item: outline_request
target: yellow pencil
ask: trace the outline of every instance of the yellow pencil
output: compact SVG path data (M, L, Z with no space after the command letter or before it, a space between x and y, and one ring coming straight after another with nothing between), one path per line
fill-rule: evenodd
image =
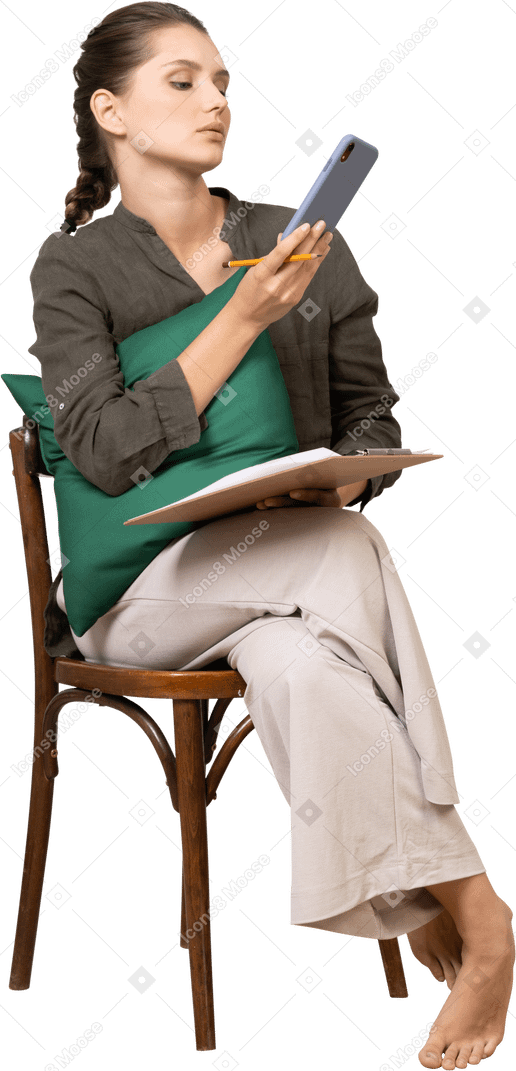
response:
M265 258L261 257L262 258L239 260L234 260L227 262L223 262L222 267L229 267L252 266L257 264ZM301 255L293 255L285 259L284 263L289 263L293 261L300 261L314 259L324 254L303 254Z

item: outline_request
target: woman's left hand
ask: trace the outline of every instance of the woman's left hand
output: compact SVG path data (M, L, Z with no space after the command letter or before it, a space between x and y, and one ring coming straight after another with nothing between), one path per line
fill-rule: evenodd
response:
M256 503L256 508L261 509L276 507L314 505L341 508L342 504L340 496L337 489L311 489L297 489L293 490L287 495L268 498Z

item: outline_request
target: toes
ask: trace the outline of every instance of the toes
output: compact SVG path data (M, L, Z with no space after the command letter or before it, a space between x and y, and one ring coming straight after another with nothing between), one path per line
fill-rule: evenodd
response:
M469 1064L479 1064L483 1056L484 1048L483 1042L477 1042L473 1047L472 1051L469 1058Z
M495 1039L491 1039L485 1044L483 1052L484 1057L489 1057L494 1053L498 1043Z
M443 966L437 956L431 954L425 951L420 953L416 957L423 966L427 967L435 978L439 981L445 981L445 975Z
M462 1069L467 1068L468 1061L471 1054L472 1048L471 1044L466 1046L467 1047L462 1046L460 1050L459 1054L456 1058L455 1063L456 1068Z
M459 1051L459 1045L449 1045L442 1060L442 1066L445 1071L452 1071L456 1066L456 1061Z
M423 1067L431 1069L441 1068L441 1056L437 1054L437 1047L434 1043L427 1048L422 1049L418 1057Z
M437 1032L432 1031L430 1037L418 1054L418 1059L422 1067L434 1070L441 1067L441 1059L444 1048L444 1044L440 1042Z
M456 973L453 965L450 961L443 959L441 962L442 970L444 973L448 987L451 990L456 980Z

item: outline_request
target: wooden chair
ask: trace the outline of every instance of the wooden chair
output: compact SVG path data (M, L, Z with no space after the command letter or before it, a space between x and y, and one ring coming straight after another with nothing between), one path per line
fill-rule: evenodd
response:
M87 700L123 711L144 730L161 760L174 809L179 812L183 855L180 946L189 949L196 1045L198 1050L215 1049L215 1035L210 933L207 830L206 810L236 749L254 727L249 714L236 726L223 744L206 777L206 767L212 760L223 715L233 698L243 696L247 682L222 658L199 670L189 672L134 669L96 664L68 657L51 658L44 649L44 610L52 581L40 476L50 476L41 457L38 427L24 415L23 426L9 432L28 579L33 635L35 674L34 755L25 857L9 987L13 990L25 990L30 984L50 828L54 781L58 773L57 746L41 747L43 740L57 741L58 714L67 703ZM123 695L172 699L176 755L156 722L137 704ZM379 941L390 997L408 996L397 938ZM217 698L212 712L208 718L208 699ZM58 684L71 686L59 693Z

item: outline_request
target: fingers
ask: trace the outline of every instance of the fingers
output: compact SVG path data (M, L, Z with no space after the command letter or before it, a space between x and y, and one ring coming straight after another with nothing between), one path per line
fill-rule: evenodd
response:
M320 231L314 232L313 227L308 238L293 250L293 254L306 253L312 253L317 255L317 259L312 259L308 261L294 262L293 267L297 267L305 274L309 273L312 277L316 272L329 251L333 235L330 231L325 230L324 224ZM288 264L284 268L292 266Z
M325 220L320 220L321 226L316 225L308 230L304 229L303 225L297 228L284 239L280 237L284 232L279 232L276 247L262 260L273 273L279 269L287 257L296 253L306 253L314 251L321 252L327 248L327 241L319 242L325 232ZM302 267L315 264L315 260L310 262L299 262L285 266L291 268ZM318 249L313 250L317 243Z
M273 272L282 264L285 258L292 254L294 250L310 233L310 229L302 225L296 229L284 239L278 240L277 246L265 257L262 263L266 263Z
M288 496L278 496L267 498L256 503L256 508L263 509L278 507L286 507L299 505L302 503L297 503Z

